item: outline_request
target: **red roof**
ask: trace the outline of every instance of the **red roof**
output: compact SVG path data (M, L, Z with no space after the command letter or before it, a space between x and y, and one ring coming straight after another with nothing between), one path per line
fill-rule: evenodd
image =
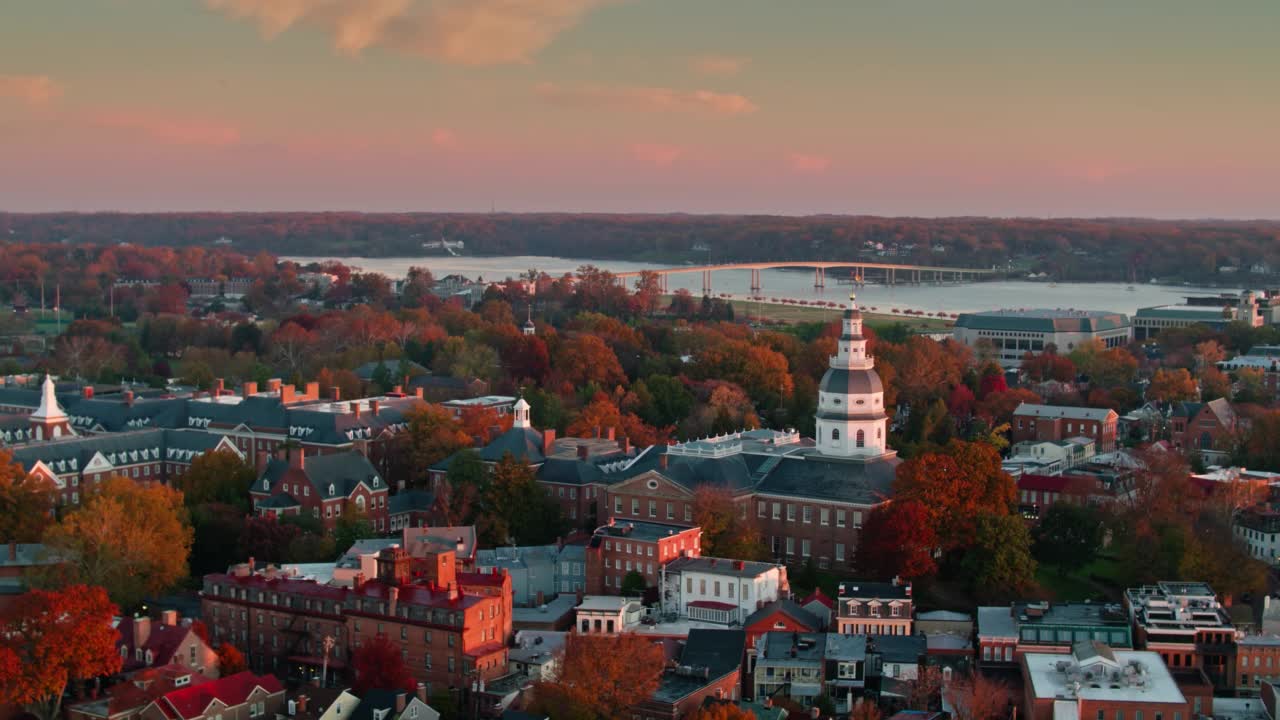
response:
M248 670L213 681L176 690L165 695L157 704L167 717L188 719L201 717L214 699L229 707L239 706L246 702L255 689L260 688L269 694L283 693L284 689L276 677L269 675L258 676Z
M688 607L717 610L729 611L737 609L738 605L713 601L700 600L688 603Z
M174 655L192 631L191 625L166 625L162 621L153 619L148 620L150 628L145 641L140 647L136 644L134 636L135 619L127 617L122 620L117 629L121 635L116 648L123 646L127 649L123 664L123 670L128 671L138 667L145 667L149 661L167 664L173 661ZM140 661L135 653L138 648L144 651L144 658ZM146 651L151 651L151 661L147 660L145 656Z
M106 689L103 698L86 700L76 703L71 706L91 715L108 717L121 714L134 714L158 698L177 689L175 683L180 678L187 678L185 687L192 687L211 682L211 678L176 664L162 666L140 670L127 681L119 683Z
M1017 488L1021 490L1063 492L1067 487L1071 478L1064 476L1049 476L1030 474L1022 474L1017 481Z
M829 609L834 610L835 606L834 601L828 597L818 588L809 596L800 603L801 607L806 606L813 602L818 602L825 606Z

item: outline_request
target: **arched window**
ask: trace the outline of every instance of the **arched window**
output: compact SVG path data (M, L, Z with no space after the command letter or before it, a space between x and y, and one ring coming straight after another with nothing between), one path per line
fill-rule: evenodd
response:
M363 512L365 509L365 500L364 496L357 496L356 501L356 505L359 510Z
M857 431L856 438L856 447L861 448L865 446L865 432L861 429Z
M838 428L833 428L831 434L831 439L833 443L839 441L840 437L840 433Z

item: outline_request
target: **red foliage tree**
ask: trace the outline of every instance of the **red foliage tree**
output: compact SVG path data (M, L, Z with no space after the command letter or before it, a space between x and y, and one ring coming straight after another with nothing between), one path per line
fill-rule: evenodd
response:
M864 575L876 578L890 578L896 576L916 578L933 574L937 569L933 554L939 545L934 526L930 524L930 512L918 501L909 499L896 501L873 509L866 518L854 560L858 571Z
M401 689L411 693L416 690L416 681L404 662L400 648L380 635L357 649L352 657L352 667L354 671L354 680L353 687L358 695L373 689Z
M982 514L1005 515L1011 512L1016 496L1016 488L1012 479L1002 468L999 452L989 444L953 441L945 447L945 453L925 453L902 463L898 468L894 483L895 503L910 500L918 501L928 521L924 525L937 529L939 544L944 549L970 546L974 542L975 519Z
M0 697L11 703L25 706L40 717L49 720L59 716L63 695L71 683L117 672L122 662L115 645L119 635L111 620L120 613L101 587L70 585L58 591L33 590L21 596L0 618L0 690Z
M557 720L564 718L612 718L625 717L630 709L639 702L650 697L657 688L662 670L664 655L660 645L654 643L652 639L629 633L610 636L570 634L567 639L560 673L556 682L543 682L535 686L536 699L534 706Z
M948 411L954 417L961 420L969 418L973 414L976 403L975 396L968 386L962 383L956 385L952 390L947 402Z
M219 662L219 674L224 677L241 672L248 669L247 662L242 652L233 645L225 641L215 649Z

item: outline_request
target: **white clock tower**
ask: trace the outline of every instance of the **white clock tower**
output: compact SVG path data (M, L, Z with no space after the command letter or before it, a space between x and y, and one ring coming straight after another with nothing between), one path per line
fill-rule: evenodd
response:
M887 417L884 405L882 383L874 368L874 358L867 353L867 340L862 334L862 317L856 302L856 296L850 293L850 306L843 314L843 328L836 355L830 358L830 368L820 381L816 429L817 448L823 455L853 458L877 458L893 453L887 449Z

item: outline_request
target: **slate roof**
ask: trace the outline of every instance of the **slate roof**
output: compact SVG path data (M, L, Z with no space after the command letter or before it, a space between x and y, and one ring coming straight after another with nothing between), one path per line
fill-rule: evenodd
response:
M193 457L216 447L222 441L222 436L198 431L157 429L67 438L17 447L12 452L14 460L30 471L39 462L43 462L59 474L81 471L99 451L114 466L151 460L189 463Z
M428 511L434 506L435 498L432 492L421 490L404 490L390 497L388 501L389 514L393 515L415 511Z
M594 463L581 461L577 459L555 458L549 458L537 469L537 479L542 482L580 486L605 482L604 472Z
M371 490L386 489L376 470L366 457L357 451L310 456L304 459L303 473L321 498L349 497L361 483ZM261 477L269 481L273 488L290 468L289 461L273 458L268 463ZM372 482L376 477L380 484L375 488ZM334 494L329 493L329 485L334 485Z
M829 368L823 376L819 386L820 391L829 393L842 394L867 394L883 392L883 385L878 373L871 369L865 370L851 370L840 368Z
M103 718L124 714L133 715L158 698L179 688L175 683L178 678L186 678L184 688L211 682L211 678L177 664L168 665L140 670L127 681L118 683L103 690L102 696L68 704L68 708L82 714Z
M508 451L515 459L531 464L542 463L545 459L542 450L543 439L541 433L531 428L513 427L494 439L479 451L482 459L487 462L499 462Z
M1104 421L1114 411L1108 408L1095 408L1034 404L1025 402L1020 404L1013 414L1017 416L1028 416L1045 418Z
M193 631L190 625L166 625L156 619L149 619L149 630L146 641L140 646L135 642L135 622L131 617L125 617L119 624L117 628L120 634L116 644L117 649L122 646L128 649L124 658L123 669L128 671L147 665L146 659L138 660L135 653L136 649L142 649L144 654L149 650L152 654L152 662L167 664L173 661L173 656L179 647Z
M396 358L382 361L370 361L357 367L353 372L362 380L371 380L379 365L385 364L396 384L403 379L395 377L402 359ZM405 358L406 362L410 371L410 375L423 374L427 373L428 369L417 363Z
M669 671L663 674L653 697L655 701L673 704L733 672L740 670L746 646L746 636L743 630L731 630L694 628L690 630L679 660L680 666L703 667L708 669L706 678L689 676Z
M922 635L874 635L868 644L868 653L872 652L871 646L874 645L874 652L880 655L883 662L898 663L918 663L927 652L927 638Z
M758 492L772 495L830 500L862 505L877 505L889 498L892 493L891 487L899 460L895 457L865 461L827 457L816 454L794 455L781 458L776 467L769 471L757 488Z
M62 405L73 427L83 429L99 427L108 432L120 432L133 429L152 428L178 428L187 426L187 400L180 398L139 399L130 404L119 398L78 398Z
M365 692L359 704L348 717L348 720L373 720L373 714L374 710L390 709L394 712L397 696L404 691L394 690L374 689Z
M277 493L263 500L258 501L255 505L259 508L270 509L280 509L300 507L301 505L299 501L291 495L287 493Z

